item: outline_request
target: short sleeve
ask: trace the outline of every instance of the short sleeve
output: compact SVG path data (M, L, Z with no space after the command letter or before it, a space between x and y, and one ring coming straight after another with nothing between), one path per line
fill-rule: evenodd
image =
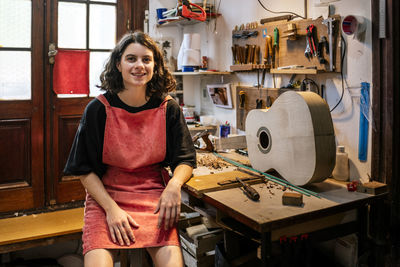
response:
M167 151L166 158L164 164L170 166L172 171L180 164L185 164L190 166L196 168L196 153L191 136L189 131L181 109L175 100L169 100L167 106L167 112L166 116L167 122Z
M72 145L71 149L64 171L65 175L83 175L94 172L101 178L105 172L106 168L105 164L102 163L102 155L106 114L104 105L98 100L94 99L87 106L82 117Z

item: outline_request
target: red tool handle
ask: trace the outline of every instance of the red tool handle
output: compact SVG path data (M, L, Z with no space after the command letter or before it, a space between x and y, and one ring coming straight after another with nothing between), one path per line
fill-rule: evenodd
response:
M205 21L206 19L206 13L204 9L198 5L197 5L193 3L190 3L188 4L196 7L200 9L201 13L194 12L190 11L188 7L184 4L182 6L182 16L184 17L193 19L201 21Z

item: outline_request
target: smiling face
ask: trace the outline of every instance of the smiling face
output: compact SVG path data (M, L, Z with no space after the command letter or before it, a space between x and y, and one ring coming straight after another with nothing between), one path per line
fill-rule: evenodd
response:
M130 43L126 48L121 57L121 61L117 63L117 68L121 73L125 89L132 87L140 87L145 89L148 82L152 79L154 70L154 59L152 51L146 47L138 43Z

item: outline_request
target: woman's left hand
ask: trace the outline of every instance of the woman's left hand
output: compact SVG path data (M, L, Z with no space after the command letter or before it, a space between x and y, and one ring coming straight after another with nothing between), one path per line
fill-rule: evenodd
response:
M180 216L181 202L181 185L177 182L171 179L161 195L155 211L153 212L155 213L159 212L158 223L158 228L162 227L162 222L164 219L164 226L165 230L173 226L174 222L178 222Z

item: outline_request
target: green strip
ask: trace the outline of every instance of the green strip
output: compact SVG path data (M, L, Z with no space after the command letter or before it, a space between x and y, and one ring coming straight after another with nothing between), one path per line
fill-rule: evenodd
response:
M265 176L265 178L280 185L288 187L295 191L296 191L303 194L307 196L314 196L318 198L321 198L318 193L297 186L292 184L287 181L280 179L279 178L274 176L257 170L251 167L244 165L232 160L225 157L221 155L216 152L213 152L213 154L222 159L236 166L250 170L256 172Z

